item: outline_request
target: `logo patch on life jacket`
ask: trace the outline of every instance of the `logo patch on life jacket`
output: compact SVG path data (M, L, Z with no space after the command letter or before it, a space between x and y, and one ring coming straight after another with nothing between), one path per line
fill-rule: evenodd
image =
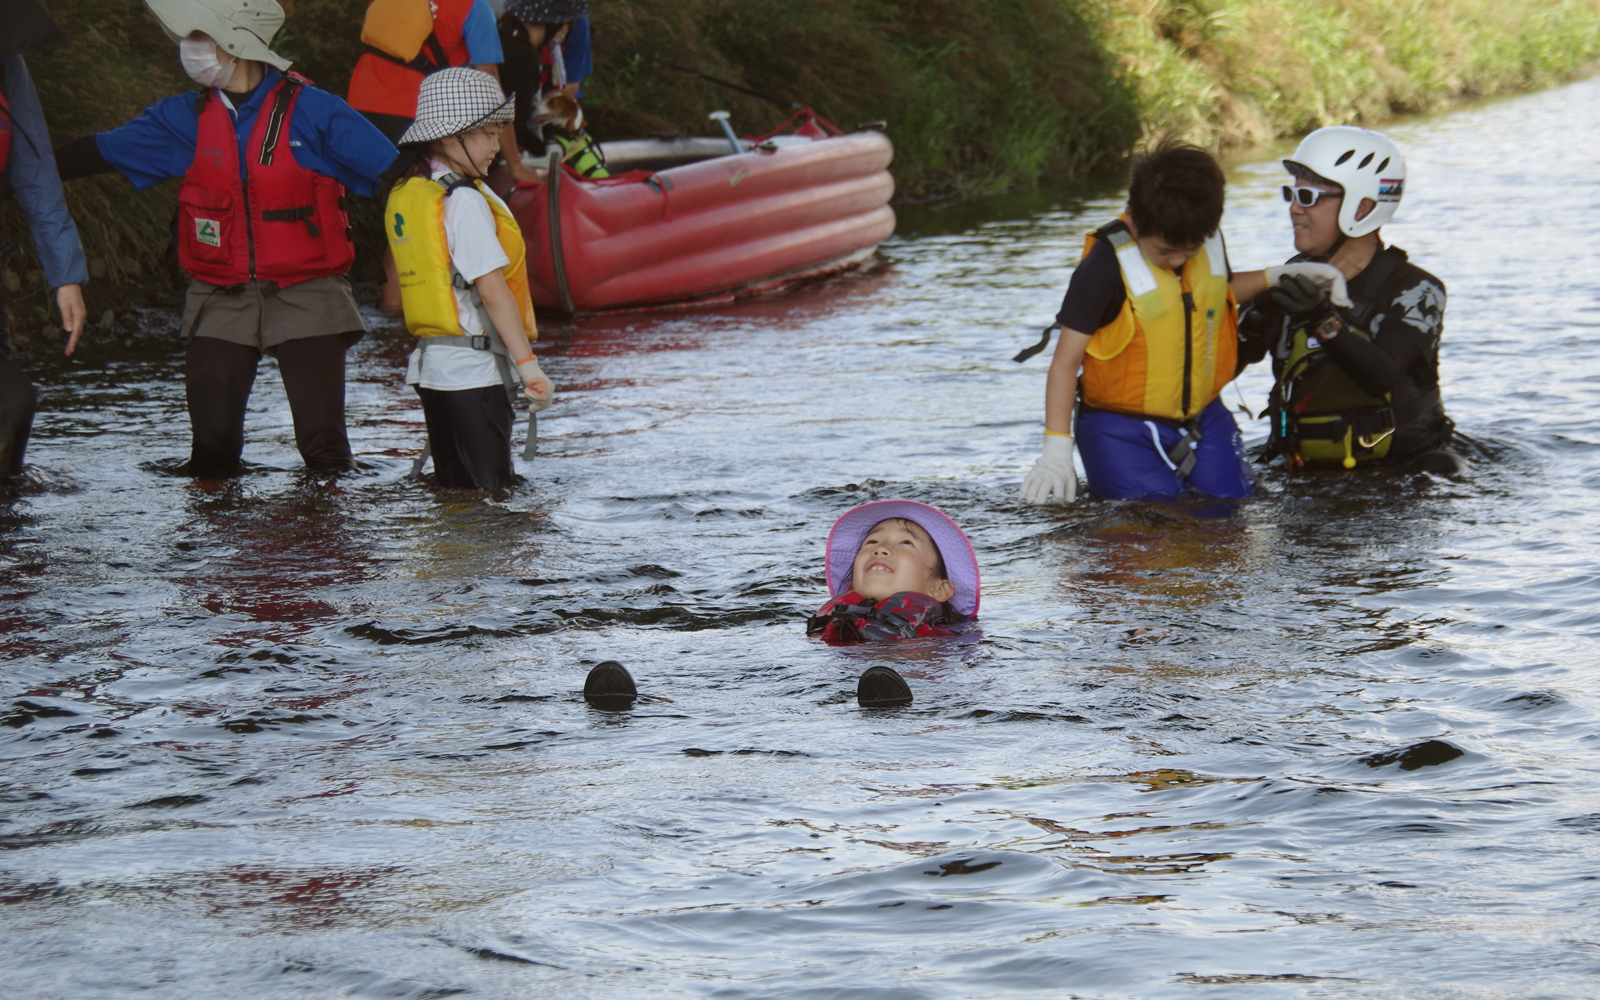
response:
M220 225L219 221L200 218L195 218L194 220L196 242L214 247L221 247L220 232Z
M1403 197L1404 179L1381 179L1378 194L1378 200L1398 202Z
M403 215L395 212L393 226L394 233L397 238L404 238L404 233L405 221Z

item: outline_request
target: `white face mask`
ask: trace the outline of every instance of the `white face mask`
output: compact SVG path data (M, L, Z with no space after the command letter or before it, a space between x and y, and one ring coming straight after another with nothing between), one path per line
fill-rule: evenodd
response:
M218 47L212 42L186 39L180 41L180 59L185 70L191 79L207 88L222 87L231 79L237 62L231 56L226 63L220 63L217 58Z

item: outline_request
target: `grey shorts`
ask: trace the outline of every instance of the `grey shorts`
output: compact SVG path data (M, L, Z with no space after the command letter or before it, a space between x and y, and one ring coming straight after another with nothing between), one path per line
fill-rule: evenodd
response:
M278 345L293 340L339 334L346 335L350 344L360 339L366 329L347 279L343 276L318 277L274 291L271 283L251 282L232 291L198 280L192 281L187 293L181 329L185 342L191 337L208 337L255 348L269 355Z

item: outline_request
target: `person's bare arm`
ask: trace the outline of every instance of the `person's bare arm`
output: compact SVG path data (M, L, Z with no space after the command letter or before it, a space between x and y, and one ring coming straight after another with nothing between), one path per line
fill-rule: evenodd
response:
M1248 303L1265 290L1268 286L1264 270L1243 272L1236 272L1230 282L1234 295L1237 304L1241 306Z
M1079 374L1091 336L1068 328L1062 327L1047 378L1046 405L1046 431L1073 436L1072 415L1076 400Z
M501 271L495 270L477 279L475 286L514 366L533 357L518 304ZM542 399L550 398L552 386L542 372L522 382L526 389Z

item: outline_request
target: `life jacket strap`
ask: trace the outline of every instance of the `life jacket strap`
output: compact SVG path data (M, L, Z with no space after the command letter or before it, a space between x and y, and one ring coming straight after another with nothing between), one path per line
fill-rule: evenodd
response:
M1400 427L1427 414L1441 403L1441 392L1437 388L1406 405L1398 407L1389 406L1360 409L1339 414L1336 419L1310 424L1296 420L1295 439L1300 440L1343 440L1348 432L1353 431L1355 442L1366 448L1374 447Z
M1181 425L1184 433L1179 442L1166 454L1175 471L1184 476L1189 476L1197 462L1195 448L1202 440L1198 419Z
M290 105L302 83L290 78L286 78L278 88L273 107L271 111L258 159L259 165L270 166L273 162L275 152Z
M299 221L304 221L310 236L314 238L321 236L321 231L314 221L315 207L311 205L307 205L286 209L268 209L261 212L262 221L291 223Z
M363 44L364 51L388 62L426 75L449 66L449 60L436 34L430 33L417 56L408 61L374 46L370 44Z

